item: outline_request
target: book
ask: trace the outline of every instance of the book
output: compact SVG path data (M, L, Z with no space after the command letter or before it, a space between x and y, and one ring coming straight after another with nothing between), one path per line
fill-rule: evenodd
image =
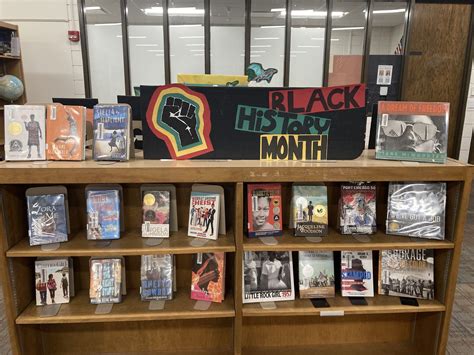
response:
M273 236L282 235L281 186L280 184L248 184L247 189L248 223L248 237Z
M402 250L381 250L379 260L380 264L379 271L379 294L394 296L425 299L434 299L434 251L431 249L404 249Z
M120 303L122 298L122 259L118 258L93 259L90 260L90 300L92 304Z
M292 256L291 252L286 251L282 252L252 251L244 252L242 284L244 285L243 292L243 303L254 303L293 300L295 299L294 282Z
M340 230L342 234L371 234L376 232L376 185L369 183L345 183L341 185L341 196L339 206L339 220Z
M189 219L188 228L188 236L216 240L218 235L219 225L219 218L220 200L218 194L202 192L192 191L190 199Z
M59 104L47 104L46 137L46 152L48 160L69 160L78 161L85 159L85 145L86 123L86 108L81 106L70 106Z
M120 239L120 221L121 207L119 191L114 189L105 189L103 190L90 190L86 192L87 200L87 239L93 240L100 239Z
M333 251L298 251L299 277L299 288L300 298L326 298L335 296L335 285L334 264Z
M40 105L5 105L4 109L5 149L5 160L13 161L32 160L45 160L45 139L46 135L45 128L45 107Z
M420 183L389 183L386 228L387 234L407 236L422 238L444 240L445 238L445 220L446 198L446 183Z
M402 102L380 101L378 107L376 142L376 159L402 160L437 163L445 163L447 156L448 139L449 103L433 102Z
M131 117L130 110L130 106L126 104L111 104L107 105L94 105L93 130L94 130L93 141L93 160L99 160L126 161L130 156L130 124Z
M143 214L142 233L142 237L169 238L170 230L170 191L146 191L143 195L143 202L142 206Z
M173 299L173 281L174 277L173 258L172 254L161 254L157 255L141 255L141 280L140 293L142 301L149 301L162 299L169 300Z
M64 258L60 258L56 259L47 259L35 261L35 283L36 305L41 306L55 304L69 303L74 292L72 292L74 285L72 274L72 259Z
M326 186L308 185L294 185L292 187L292 200L293 228L295 228L295 236L326 236L328 233L328 213L327 190Z
M225 292L225 253L221 252L216 253L203 253L193 254L192 263L191 299L215 302L221 302L224 300Z
M341 288L342 296L355 297L373 297L374 295L373 264L372 251L341 251Z
M28 232L29 236L29 241L31 246L64 242L68 240L68 220L65 195L61 193L55 194L27 195L27 204L29 228Z

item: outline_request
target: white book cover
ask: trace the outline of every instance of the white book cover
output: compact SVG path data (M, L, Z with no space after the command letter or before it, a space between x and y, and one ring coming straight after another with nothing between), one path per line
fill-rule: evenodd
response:
M341 251L341 288L342 296L351 297L374 297L373 259L372 250L367 251Z
M35 283L36 305L39 306L55 304L69 303L71 295L70 289L73 282L70 277L69 259L66 258L62 259L57 259L39 260L35 261Z
M45 127L45 107L40 105L5 105L5 115L4 119L5 127L5 159L8 161L24 161L45 160L45 140L46 136Z
M219 228L219 216L220 200L218 194L193 191L191 194L188 227L188 236L208 239L217 240Z
M320 298L335 297L335 282L333 251L298 251L299 271L299 290L300 298Z

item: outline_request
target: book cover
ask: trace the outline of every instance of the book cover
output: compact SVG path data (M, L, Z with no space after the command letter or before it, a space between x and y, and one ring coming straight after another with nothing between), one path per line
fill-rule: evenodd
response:
M92 304L119 303L121 302L122 294L121 290L122 286L122 260L118 258L110 258L106 259L90 259L90 300Z
M5 159L10 161L33 160L45 160L45 139L46 135L45 128L45 107L38 105L5 105L4 109L5 111L4 121L5 127Z
M49 194L43 195L27 196L27 204L29 228L29 240L31 246L63 242L68 241L67 217L65 203L65 198L64 194Z
M46 134L47 160L66 160L79 161L85 159L85 142L86 108L81 106L70 106L59 104L49 104L47 107Z
M445 163L447 157L448 137L449 103L431 102L402 102L380 101L378 108L377 128L376 139L376 159L402 160L437 163Z
M340 229L342 234L371 234L376 232L376 185L369 183L356 183L352 184L341 184L341 195L339 209L340 223Z
M372 251L341 251L341 286L342 296L355 297L374 297L373 262Z
M191 299L215 302L221 302L224 300L225 290L225 253L219 253L203 253L193 254L192 266L191 295Z
M94 160L108 160L123 161L128 160L129 156L130 118L130 106L123 104L95 105L94 109L93 128L94 132L93 141L93 156Z
M244 253L243 268L243 303L254 303L293 300L295 299L294 282L292 256L291 252L285 251L283 252L249 251Z
M299 288L300 298L327 298L335 296L335 285L334 264L333 251L298 251L299 275Z
M120 197L118 190L91 190L87 192L87 239L93 240L98 239L120 239Z
M390 183L389 186L387 211L386 230L387 234L399 235L423 238L445 240L445 219L446 197L446 183Z
M142 206L143 212L142 237L169 238L170 226L170 191L146 191L143 195L143 202Z
M247 189L248 224L248 237L273 236L282 235L281 186L280 184L248 184Z
M36 305L39 306L57 304L69 303L71 295L70 288L71 283L70 278L69 260L66 258L61 259L57 259L39 260L35 261L35 273Z
M220 202L219 195L211 193L192 191L190 199L189 219L188 230L188 236L216 240L218 235L219 225L219 214Z
M379 260L380 264L379 271L379 294L393 296L427 299L434 300L434 251L431 249L405 249L403 250L381 250Z
M173 281L174 277L173 262L173 258L171 254L162 254L158 255L141 255L141 281L140 292L142 301L149 301L162 299L169 300L173 299Z
M327 190L326 186L296 185L292 185L292 206L293 220L295 231L295 236L326 236L328 233L328 213Z

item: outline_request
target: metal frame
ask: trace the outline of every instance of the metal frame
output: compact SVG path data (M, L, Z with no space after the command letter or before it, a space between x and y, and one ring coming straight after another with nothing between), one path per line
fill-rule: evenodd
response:
M413 19L415 8L415 0L408 0L407 6L407 10L405 14L405 26L404 33L403 48L402 55L403 55L400 72L400 83L399 88L398 99L401 100L404 94L404 87L403 83L405 74L405 68L407 64L409 53L408 48L410 31L411 31Z
M169 18L168 14L169 0L163 0L163 35L164 57L165 82L165 84L171 84L170 56L169 25Z
M84 89L86 98L91 98L91 88L90 65L89 60L88 41L86 25L85 13L84 8L84 0L78 0L78 9L79 13L78 15L79 21L79 25L81 36L80 40L81 44L81 50L83 66Z
M325 40L324 47L323 75L323 86L326 87L328 86L329 74L330 52L331 47L332 27L332 18L333 0L326 0L327 15L326 18Z
M366 83L368 79L368 70L370 50L372 31L372 22L373 14L374 0L368 0L367 5L366 20L364 37L363 52L361 76L361 83Z
M122 47L123 61L124 73L125 95L131 95L131 83L130 68L129 53L130 47L129 49L128 26L128 9L127 0L121 0L120 3L121 22L122 38Z
M291 50L291 16L292 0L286 0L286 4L285 27L285 34L284 57L284 62L283 85L288 88L289 85L290 68Z
M204 41L205 63L205 74L210 74L211 72L211 66L210 43L211 38L210 23L210 0L204 0L204 11L205 9L204 18Z
M244 75L246 74L248 66L250 65L250 54L251 46L250 48L251 38L251 0L245 0L245 32L244 37L245 42L244 46L245 50L244 56Z

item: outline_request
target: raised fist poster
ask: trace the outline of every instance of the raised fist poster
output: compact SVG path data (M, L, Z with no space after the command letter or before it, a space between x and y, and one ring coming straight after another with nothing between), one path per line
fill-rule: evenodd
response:
M144 155L145 159L210 159L291 160L329 160L355 159L362 153L364 146L366 124L365 107L365 85L357 85L323 88L303 88L299 89L259 87L250 88L232 87L189 87L179 84L161 86L141 86L141 110L143 117Z

